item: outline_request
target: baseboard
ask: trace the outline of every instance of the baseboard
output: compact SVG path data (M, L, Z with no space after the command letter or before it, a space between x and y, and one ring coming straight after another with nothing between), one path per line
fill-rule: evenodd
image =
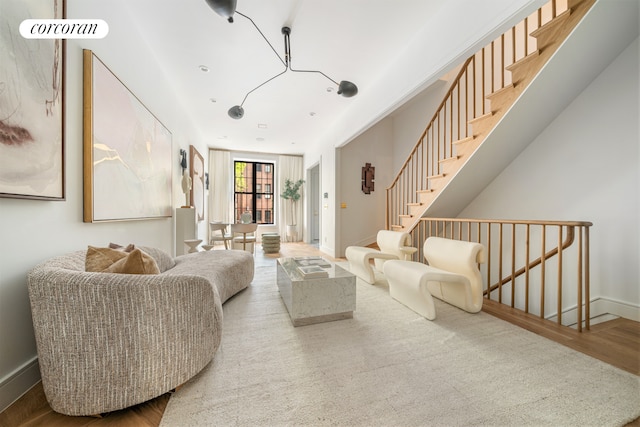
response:
M595 315L608 314L612 314L627 319L640 322L640 305L636 305L607 298L597 298L591 301L591 317L595 317Z
M13 403L33 387L41 378L37 356L3 379L0 383L0 412L4 411Z
M352 246L357 246L366 247L377 242L377 233L376 235L370 236L364 239L354 242Z
M333 248L330 248L324 245L320 245L319 250L324 253L330 256L331 257L335 258L335 252Z
M591 300L590 313L590 318L593 319L600 316L611 315L635 321L640 322L640 306L603 297L598 297ZM562 324L568 326L575 326L577 323L577 308L573 306L562 311ZM555 315L545 317L547 320L556 321L557 316Z

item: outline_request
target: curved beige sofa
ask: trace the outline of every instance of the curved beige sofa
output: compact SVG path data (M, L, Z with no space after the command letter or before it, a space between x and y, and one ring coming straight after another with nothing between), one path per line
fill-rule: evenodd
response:
M242 251L210 251L184 255L174 258L155 248L140 247L156 260L161 274L141 275L85 272L85 250L49 259L28 273L28 287L43 386L47 399L53 410L66 415L94 415L121 409L152 399L183 384L206 366L212 359L220 344L223 318L222 303L249 285L254 276L254 260L250 253Z

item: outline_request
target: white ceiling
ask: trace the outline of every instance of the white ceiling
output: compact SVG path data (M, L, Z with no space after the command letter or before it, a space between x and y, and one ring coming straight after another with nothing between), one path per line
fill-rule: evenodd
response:
M328 143L335 145L344 144L434 81L489 37L537 7L540 0L238 0L237 10L253 19L280 56L284 57L283 25L291 27L291 61L294 69L320 70L336 81L349 80L359 87L358 95L350 99L335 94L336 85L319 74L287 72L249 95L244 105L245 117L237 121L227 116L227 109L241 102L248 91L284 70L284 66L250 21L236 14L232 25L218 15L202 0L165 1L149 0L134 0L123 2L142 37L163 70L158 76L148 75L149 79L160 78L156 87L169 85L209 146L239 150L282 153L304 153L311 145ZM208 66L209 72L201 72L200 65Z

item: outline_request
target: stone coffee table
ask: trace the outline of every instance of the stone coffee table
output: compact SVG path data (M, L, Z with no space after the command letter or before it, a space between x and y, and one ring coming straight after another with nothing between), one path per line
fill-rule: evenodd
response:
M356 305L356 277L345 269L323 259L323 268L327 273L327 277L310 278L303 275L298 268L301 263L313 262L322 259L318 257L303 257L301 258L278 258L277 263L277 284L282 298L289 313L294 326L302 326L311 324L352 318Z

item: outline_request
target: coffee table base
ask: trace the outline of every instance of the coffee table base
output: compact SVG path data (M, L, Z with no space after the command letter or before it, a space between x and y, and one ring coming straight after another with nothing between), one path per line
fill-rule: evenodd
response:
M353 317L353 312L351 311L349 312L339 313L317 316L295 319L292 318L292 323L294 327L303 326L319 323L328 322L341 320L352 319Z

